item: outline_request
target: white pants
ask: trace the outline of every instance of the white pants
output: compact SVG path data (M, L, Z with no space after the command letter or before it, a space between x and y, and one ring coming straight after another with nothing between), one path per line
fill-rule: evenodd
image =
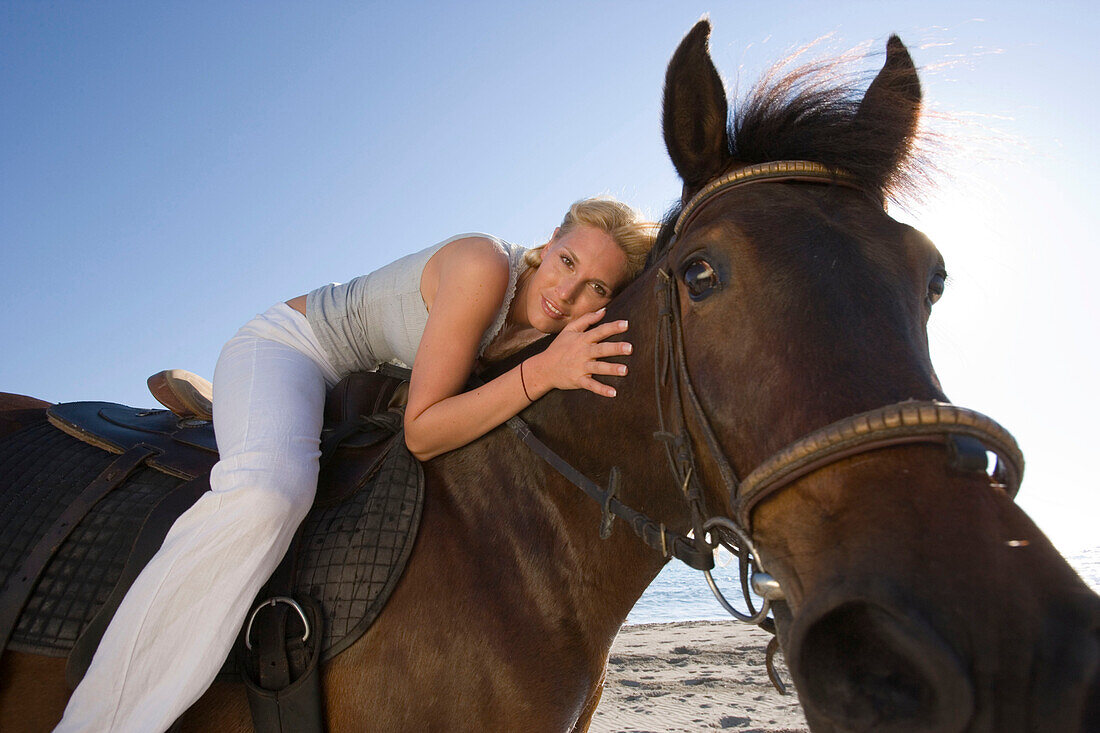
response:
M165 730L207 689L225 660L255 596L283 556L315 496L326 384L332 386L337 377L303 316L282 303L249 322L223 348L214 374L214 423L221 459L210 474L211 489L174 523L160 549L132 585L103 638L85 678L72 695L57 731L152 733Z

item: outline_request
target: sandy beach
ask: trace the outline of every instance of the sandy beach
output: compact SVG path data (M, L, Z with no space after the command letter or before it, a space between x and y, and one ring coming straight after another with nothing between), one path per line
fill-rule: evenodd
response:
M764 665L765 648L771 636L765 632L730 621L694 621L686 622L624 626L612 647L604 692L590 729L593 733L647 733L690 732L715 729L736 731L740 733L789 733L809 731L794 692L782 697L769 682ZM790 680L780 654L776 664L784 680Z

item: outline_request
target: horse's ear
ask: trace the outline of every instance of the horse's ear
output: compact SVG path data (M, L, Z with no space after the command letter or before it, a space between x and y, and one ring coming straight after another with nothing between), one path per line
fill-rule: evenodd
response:
M879 144L887 156L882 165L887 174L895 169L907 155L919 121L922 93L917 70L905 46L896 35L892 35L887 42L887 52L885 64L869 87L859 106L854 124L865 129L881 140Z
M708 53L708 40L711 28L709 21L704 19L696 24L679 45L667 69L664 92L663 119L664 138L671 160L684 182L685 196L696 190L727 167L730 161L727 133L728 106L722 82Z

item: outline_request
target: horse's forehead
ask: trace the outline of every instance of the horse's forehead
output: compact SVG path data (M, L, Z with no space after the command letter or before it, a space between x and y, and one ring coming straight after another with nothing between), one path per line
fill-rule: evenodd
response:
M912 265L933 260L942 264L943 260L934 244L923 232L907 224L899 222L855 192L840 191L838 196L822 197L817 187L791 186L782 188L763 186L733 193L724 201L717 201L697 217L688 236L682 237L672 256L683 256L699 248L744 248L779 250L789 247L813 246L817 234L827 229L831 236L850 240L864 247L873 260L897 261L901 259Z
M936 246L931 239L925 233L910 225L902 224L903 230L903 238L908 248L914 251L925 253L935 258L941 266L944 264L944 259Z

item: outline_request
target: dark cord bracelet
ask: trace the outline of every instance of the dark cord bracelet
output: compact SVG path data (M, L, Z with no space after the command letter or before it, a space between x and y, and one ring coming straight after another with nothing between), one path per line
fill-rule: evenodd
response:
M519 367L522 388L525 395L529 402L533 403L534 400L531 398L526 387L523 371L523 366L524 362L521 360Z

